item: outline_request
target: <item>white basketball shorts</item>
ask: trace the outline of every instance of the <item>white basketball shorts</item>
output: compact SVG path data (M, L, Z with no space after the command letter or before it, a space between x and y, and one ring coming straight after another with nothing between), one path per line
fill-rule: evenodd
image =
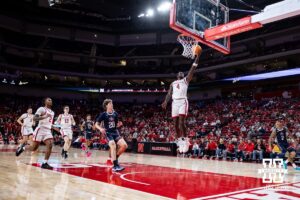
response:
M172 118L175 118L181 116L187 116L188 114L188 110L189 106L188 101L187 99L174 99L172 102Z
M34 132L33 135L33 141L39 142L44 141L48 139L52 139L53 137L51 129L50 129L43 127L37 127Z
M33 134L33 128L31 127L22 127L21 130L22 135L24 136L28 136Z
M60 132L62 134L62 138L63 137L67 136L70 140L72 140L73 134L73 133L72 129L61 129Z

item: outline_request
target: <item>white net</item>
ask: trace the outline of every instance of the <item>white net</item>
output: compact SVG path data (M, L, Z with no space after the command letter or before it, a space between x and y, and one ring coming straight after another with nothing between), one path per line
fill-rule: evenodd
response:
M199 44L197 43L199 42L195 39L187 35L181 34L180 34L177 39L182 45L183 47L183 51L182 55L185 57L189 58L190 59L194 59L195 55L194 54L194 49L195 45Z

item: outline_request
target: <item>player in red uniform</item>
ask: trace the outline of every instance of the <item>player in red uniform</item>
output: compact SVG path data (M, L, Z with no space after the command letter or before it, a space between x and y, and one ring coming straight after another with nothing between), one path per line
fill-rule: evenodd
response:
M32 143L27 149L31 151L35 151L38 149L40 142L44 142L46 146L45 160L44 161L41 166L43 168L48 169L52 169L52 167L48 164L48 160L52 152L53 138L51 130L54 129L53 126L54 113L51 109L52 105L52 99L48 97L49 98L45 98L44 103L44 107L40 107L36 112L34 117L33 120L39 122L38 126L35 130L33 134L33 141ZM21 146L17 148L16 152L16 156L19 156L25 149L26 144L22 144Z
M35 126L35 122L33 120L32 108L28 108L27 111L27 113L22 114L18 119L17 121L21 126L22 141L21 140L20 145L25 144L27 144L28 140L31 141L32 141L33 129L34 124Z
M166 109L168 103L171 98L172 98L172 117L174 120L177 140L178 139L183 136L182 140L179 140L178 144L180 148L184 149L184 152L187 152L189 147L189 143L187 135L185 118L187 117L189 104L188 103L187 96L187 92L189 84L193 77L196 68L197 68L199 61L200 56L202 51L200 46L198 46L197 50L194 51L194 54L196 57L189 71L187 76L185 77L183 72L179 72L177 75L177 80L171 83L169 90L162 105L162 109ZM182 145L183 147L180 146Z
M73 136L72 126L75 126L75 121L73 117L73 115L69 114L69 106L64 106L64 114L60 114L56 122L54 123L60 125L60 132L64 139L64 146L61 153L62 157L66 159L68 156L68 151L71 145L71 143Z

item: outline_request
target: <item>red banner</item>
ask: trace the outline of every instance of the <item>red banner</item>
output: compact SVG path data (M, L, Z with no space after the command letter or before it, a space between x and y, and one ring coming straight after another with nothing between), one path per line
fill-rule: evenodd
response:
M205 39L211 41L211 40L215 40L233 35L248 31L262 27L262 24L258 23L251 23L251 17L247 17L237 20L212 28L205 30Z

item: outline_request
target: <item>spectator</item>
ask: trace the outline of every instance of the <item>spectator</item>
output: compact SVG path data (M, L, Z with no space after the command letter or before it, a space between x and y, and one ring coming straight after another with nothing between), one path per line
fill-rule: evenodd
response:
M236 153L236 157L235 155L236 161L240 160L238 161L243 161L245 158L244 152L246 145L246 144L243 139L240 139L240 141L238 145L238 147Z
M135 128L135 130L132 136L132 151L136 153L137 149L137 141L138 135L137 128Z
M224 139L220 139L216 152L216 156L217 160L220 156L220 158L225 158L224 154L225 154L226 147L223 140Z
M193 155L193 157L199 157L200 149L198 143L195 141L194 141L192 149Z
M257 154L259 157L259 162L261 162L263 158L263 155L266 149L264 145L262 143L260 139L258 139L256 144L254 148L253 155L253 161L257 161Z
M244 155L245 159L250 160L251 160L253 151L254 151L254 147L255 147L254 143L249 139L248 138L246 145L245 144Z
M105 137L101 137L100 144L100 149L104 150L108 150L108 148L109 148L107 139Z
M217 144L214 140L210 139L208 144L207 145L207 152L206 156L209 157L213 158L216 154Z
M277 143L275 142L273 142L272 147L272 152L270 154L270 158L274 159L275 158L279 157L281 153L281 151Z
M231 160L234 158L235 154L235 146L230 139L229 142L225 151L224 152L224 157L225 159L229 157Z
M7 132L6 131L3 135L3 138L4 144L9 144L9 136Z

